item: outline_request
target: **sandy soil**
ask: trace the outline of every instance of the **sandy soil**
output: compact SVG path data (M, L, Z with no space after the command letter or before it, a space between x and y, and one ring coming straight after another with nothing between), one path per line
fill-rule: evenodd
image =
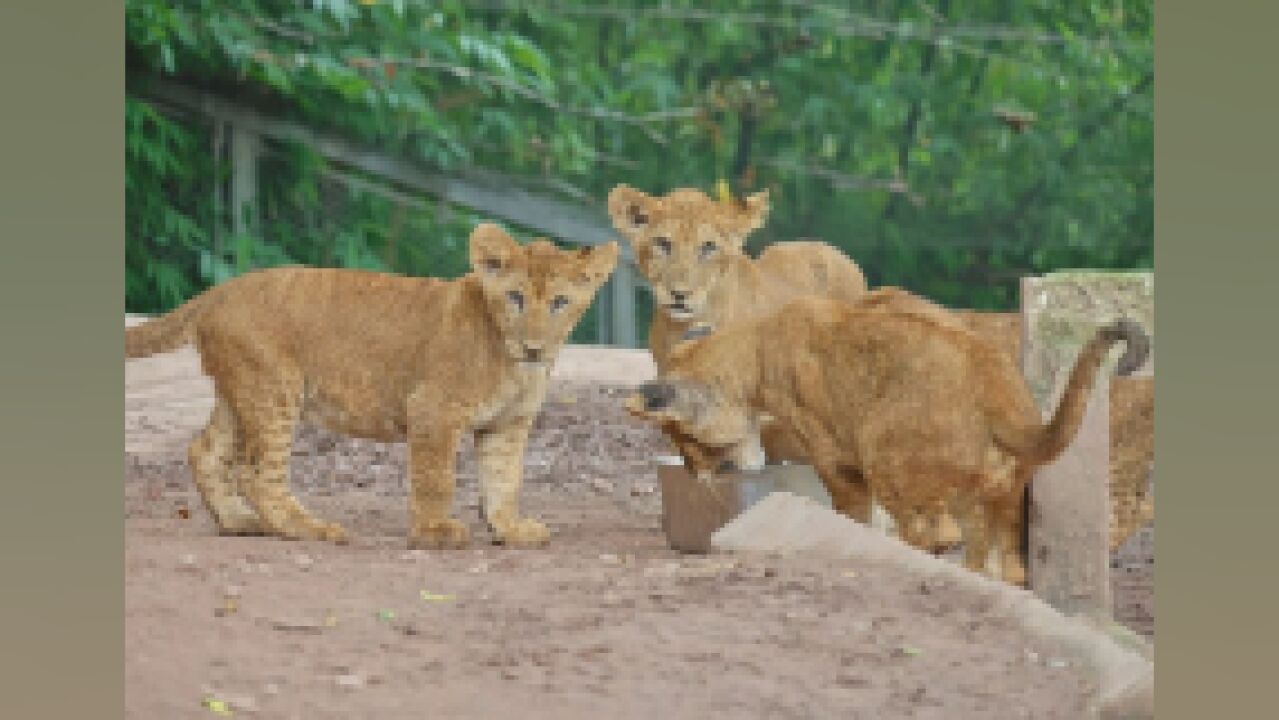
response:
M678 558L664 547L653 523L599 499L541 498L531 506L556 530L555 544L545 551L517 551L486 546L450 553L409 552L397 536L367 536L350 548L254 539L213 538L204 522L131 519L127 540L126 625L126 702L129 718L203 717L200 700L212 696L243 712L278 718L419 717L423 712L449 718L595 718L605 706L614 718L666 717L1078 718L1090 687L1080 673L973 598L881 568L760 559Z
M653 454L667 451L663 439L621 412L617 396L645 374L643 358L612 351L571 352L538 422L528 454L525 506L555 532L549 548L523 551L491 546L476 513L474 466L467 446L460 452L458 512L477 534L470 550L437 552L407 551L403 447L348 440L312 430L301 431L293 460L293 485L304 502L325 517L340 520L358 535L351 547L217 536L191 485L184 447L207 413L207 389L189 352L129 362L126 372L126 704L128 718L217 717L202 701L211 697L237 716L276 718L496 718L785 717L922 718L1078 718L1091 688L1081 672L1026 636L981 599L872 564L840 566L802 559L680 557L665 547L660 531Z

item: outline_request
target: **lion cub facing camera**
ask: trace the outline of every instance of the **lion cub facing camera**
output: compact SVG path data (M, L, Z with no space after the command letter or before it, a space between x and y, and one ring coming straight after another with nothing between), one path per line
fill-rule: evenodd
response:
M615 265L619 251L615 243L566 252L543 240L521 246L495 224L477 226L470 237L471 273L454 281L351 270L286 267L252 272L216 286L168 314L126 330L126 358L144 357L194 343L216 391L215 406L207 426L188 451L195 481L204 502L224 534L268 534L291 539L346 540L344 528L314 517L289 491L288 464L295 425L302 420L351 436L383 441L408 441L410 460L410 547L464 546L469 538L467 526L451 516L456 448L464 433L474 433L485 517L499 542L534 546L550 539L545 525L520 516L518 504L524 450L530 428L544 398L550 368L567 337Z

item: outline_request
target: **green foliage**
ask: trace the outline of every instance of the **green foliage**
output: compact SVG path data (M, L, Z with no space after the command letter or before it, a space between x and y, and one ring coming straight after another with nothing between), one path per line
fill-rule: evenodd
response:
M200 272L199 259L209 244L211 158L200 152L201 132L168 119L146 104L126 97L125 111L126 117L126 298L130 311L153 312L170 308L195 293L211 278Z
M1005 308L1015 305L1017 276L1067 267L1146 268L1153 266L1153 9L1150 0L1055 2L870 0L849 10L828 0L617 2L266 0L126 0L126 33L130 76L176 76L429 165L447 168L474 166L507 173L597 205L618 181L656 192L728 179L737 193L771 187L774 213L750 245L817 236L841 247L863 266L874 283L903 285L955 306ZM251 267L292 262L450 276L465 272L465 236L477 218L460 209L402 195L335 171L300 147L270 146L261 175L261 225L252 236L217 238L211 198L216 181L209 129L163 116L134 98L127 102L128 308L137 311L164 310L211 283Z

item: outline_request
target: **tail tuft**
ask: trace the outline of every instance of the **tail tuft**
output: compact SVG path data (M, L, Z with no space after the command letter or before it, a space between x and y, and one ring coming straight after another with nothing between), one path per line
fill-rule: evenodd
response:
M1107 342L1112 344L1121 340L1125 343L1125 352L1118 362L1116 368L1116 374L1121 377L1130 375L1143 366L1149 358L1151 344L1149 335L1139 323L1127 317L1122 317L1101 330L1101 334Z

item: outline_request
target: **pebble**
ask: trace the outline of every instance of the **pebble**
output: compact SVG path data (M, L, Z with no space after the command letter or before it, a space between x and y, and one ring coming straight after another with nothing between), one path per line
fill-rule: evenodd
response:
M280 687L275 683L267 683L263 688L263 692L268 695L278 695L280 691Z
M599 478L595 478L590 481L590 486L596 491L604 494L608 494L614 492L614 484L610 481Z
M1025 650L1025 656L1027 661L1032 663L1036 663L1040 661L1040 656L1037 652L1030 650Z
M1052 668L1059 669L1068 667L1070 665L1069 661L1059 658L1052 658L1047 661L1047 665Z
M188 553L180 556L178 560L179 566L182 569L194 569L197 565L197 558L194 554Z
M623 561L615 554L606 553L599 555L599 560L607 564L619 564Z
M664 576L669 577L674 575L679 571L681 566L679 562L666 562L666 563L651 565L643 569L643 574L650 577L659 576Z
M273 629L284 632L292 632L318 634L323 630L323 624L304 618L282 618L268 621L269 626Z
M867 687L871 684L865 677L847 673L842 673L836 676L835 682L840 686L854 688L862 688Z
M360 675L356 674L344 674L336 676L335 682L338 686L347 689L362 689L366 684L366 679Z
M259 708L258 704L253 697L245 695L231 695L223 698L228 705L234 710L240 712L248 714L253 714L258 712Z
M311 556L304 554L299 554L294 557L294 560L298 567L303 570L309 570L313 565L315 561Z

